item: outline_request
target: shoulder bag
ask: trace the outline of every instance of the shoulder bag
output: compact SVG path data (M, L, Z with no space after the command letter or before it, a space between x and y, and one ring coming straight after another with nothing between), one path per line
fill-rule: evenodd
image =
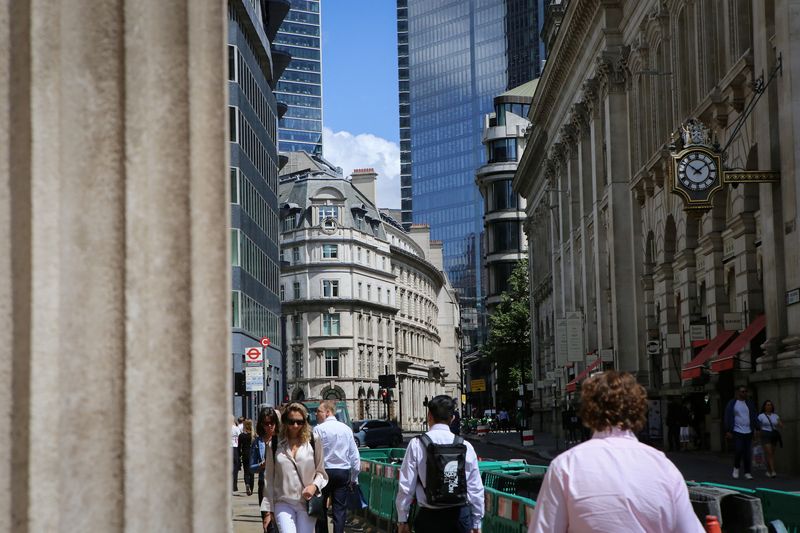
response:
M323 517L324 513L323 499L321 494L316 494L306 501L307 514L318 519ZM316 467L316 454L314 437L311 437L310 443L314 459L315 469ZM298 469L296 461L293 462L296 472L303 488L306 486Z
M772 433L772 441L773 445L779 444L782 449L783 446L782 435L773 425L770 415L765 413L770 425Z

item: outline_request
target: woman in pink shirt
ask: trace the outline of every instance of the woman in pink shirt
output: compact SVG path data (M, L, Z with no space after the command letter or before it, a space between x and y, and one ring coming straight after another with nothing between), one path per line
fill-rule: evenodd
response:
M581 387L581 416L584 424L594 432L591 439L561 454L552 461L539 492L529 533L618 533L622 532L703 533L704 529L694 512L690 502L686 485L680 473L662 452L639 442L634 434L644 426L648 407L646 392L631 374L608 371L589 378Z

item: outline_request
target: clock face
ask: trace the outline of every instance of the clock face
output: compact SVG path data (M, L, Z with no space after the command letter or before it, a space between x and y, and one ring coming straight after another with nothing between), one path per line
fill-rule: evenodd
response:
M717 181L718 170L716 160L703 151L691 151L685 155L678 161L677 170L677 177L681 184L687 189L691 191L703 191L708 189L714 185Z

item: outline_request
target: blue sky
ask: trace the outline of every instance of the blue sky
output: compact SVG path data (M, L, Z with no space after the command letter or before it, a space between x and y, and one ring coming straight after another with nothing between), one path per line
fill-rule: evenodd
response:
M399 207L399 138L396 39L396 0L322 0L323 92L324 157L342 167L346 175L357 167L373 167L378 173L377 203L381 207Z

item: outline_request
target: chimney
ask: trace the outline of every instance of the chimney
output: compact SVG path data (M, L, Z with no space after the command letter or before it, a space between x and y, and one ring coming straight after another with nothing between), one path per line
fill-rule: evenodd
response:
M373 168L357 168L359 169L354 169L351 175L351 182L373 205L377 207L376 200L376 182L377 174Z

